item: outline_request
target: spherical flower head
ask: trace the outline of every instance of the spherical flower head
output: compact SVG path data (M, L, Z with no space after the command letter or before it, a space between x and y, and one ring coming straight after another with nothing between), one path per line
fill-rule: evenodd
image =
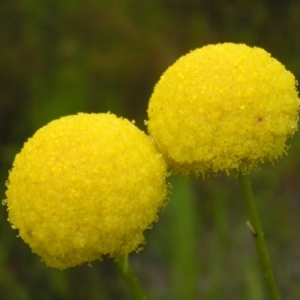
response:
M127 120L119 118L112 114L78 114L53 121L36 132L33 137L26 142L22 150L16 157L9 178L6 191L9 220L19 232L20 237L29 244L33 252L39 254L48 266L62 269L99 259L104 255L115 257L128 254L144 243L143 231L149 228L156 219L158 211L164 206L167 192L165 179L167 175L166 164L151 138Z
M279 62L263 49L242 44L224 43L225 44L210 45L197 49L182 57L166 70L155 87L149 103L147 124L150 135L155 139L159 148L175 171L187 174L191 173L204 175L224 171L228 174L232 169L246 174L261 162L277 160L286 150L286 141L297 129L299 103L294 76Z

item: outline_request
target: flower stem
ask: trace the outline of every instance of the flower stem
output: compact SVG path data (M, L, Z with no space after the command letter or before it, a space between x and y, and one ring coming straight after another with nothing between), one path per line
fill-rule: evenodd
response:
M242 192L246 206L248 218L247 224L254 238L257 252L258 254L260 263L265 280L266 285L269 293L270 300L278 300L280 299L275 282L271 266L263 231L260 222L256 204L252 191L250 182L247 175L238 174L238 179Z
M138 300L145 300L147 299L136 278L131 268L129 263L128 256L119 256L115 261L115 263L120 273L123 278L133 297L133 299Z

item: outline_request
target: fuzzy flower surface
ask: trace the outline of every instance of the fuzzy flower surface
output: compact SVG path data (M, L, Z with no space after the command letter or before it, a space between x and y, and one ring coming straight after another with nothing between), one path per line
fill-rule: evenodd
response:
M242 44L225 43L223 44L209 45L195 50L180 58L164 72L156 86L149 102L147 124L149 133L153 137L162 153L174 170L186 174L206 175L212 173L236 171L246 173L257 167L259 163L276 160L287 150L286 142L288 137L293 135L297 128L299 105L299 100L296 88L296 81L292 73L286 70L284 66L263 49Z
M157 218L157 213L165 205L167 190L165 179L167 175L166 164L151 138L126 119L117 118L114 114L79 114L61 118L51 122L37 131L24 145L23 149L16 157L9 175L6 194L9 217L12 227L18 229L21 238L30 245L32 251L40 255L48 266L63 269L98 259L105 255L116 257L137 250L144 241L143 231L149 228Z

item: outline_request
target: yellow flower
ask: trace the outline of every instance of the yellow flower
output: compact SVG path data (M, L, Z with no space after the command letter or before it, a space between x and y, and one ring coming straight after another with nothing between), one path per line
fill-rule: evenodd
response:
M182 57L166 70L155 87L149 103L148 114L149 120L147 124L150 135L155 139L159 148L171 166L177 171L187 174L191 173L204 175L221 171L228 173L233 169L245 173L254 168L261 162L277 160L285 151L287 137L293 135L297 128L299 100L295 86L296 82L294 76L279 62L263 49L242 44L224 43L225 44L210 45L197 49Z
M9 220L25 242L29 244L33 252L39 254L48 266L62 269L99 259L104 255L115 257L137 250L144 241L143 231L149 228L157 218L157 213L165 202L167 190L165 180L167 174L165 162L150 138L127 120L119 118L112 114L78 114L53 121L39 130L25 144L22 150L16 157L10 173L6 191Z

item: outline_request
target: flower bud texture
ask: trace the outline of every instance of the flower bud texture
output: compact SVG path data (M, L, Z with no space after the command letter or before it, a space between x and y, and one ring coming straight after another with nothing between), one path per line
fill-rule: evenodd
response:
M159 148L174 170L186 174L192 173L205 175L222 171L229 173L232 169L247 173L261 162L277 160L285 151L287 138L293 135L297 128L299 104L295 78L284 66L263 49L242 44L224 43L225 44L210 45L195 50L180 58L166 70L156 85L149 103L147 124L150 135L154 138Z
M18 229L20 237L29 244L33 252L39 254L48 266L62 269L99 259L104 255L115 257L128 254L144 243L143 231L150 227L157 218L157 212L164 206L167 192L165 178L167 174L165 162L151 139L126 119L117 118L114 114L78 114L53 121L39 130L25 144L22 150L16 157L9 178L6 191L9 220L14 228Z

